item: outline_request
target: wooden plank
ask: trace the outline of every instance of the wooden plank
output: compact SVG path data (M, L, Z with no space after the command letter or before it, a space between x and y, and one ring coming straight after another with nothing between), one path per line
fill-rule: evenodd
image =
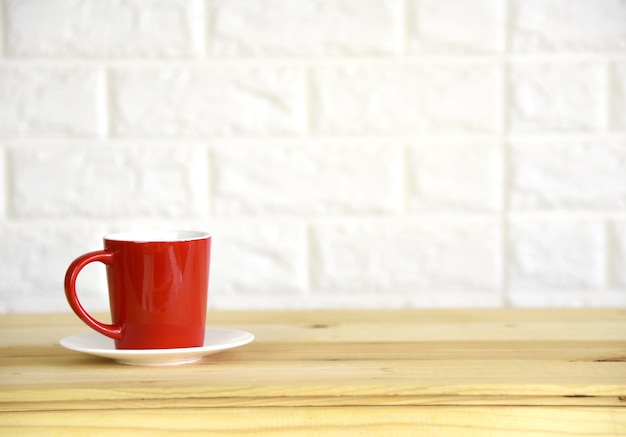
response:
M619 310L505 310L439 310L435 311L241 312L212 314L219 325L249 330L257 336L256 341L247 346L210 357L195 365L170 368L141 368L117 365L111 361L65 350L58 345L58 339L86 328L72 315L0 316L0 411L34 411L38 409L76 410L95 410L123 403L125 408L160 408L164 405L180 408L274 405L280 406L429 405L567 405L624 407L626 397L626 312Z
M377 342L351 341L325 343L315 341L305 345L301 342L262 342L256 341L240 349L236 349L220 355L207 357L206 362L218 362L234 360L253 362L260 361L334 361L361 360L440 360L444 359L499 360L553 360L599 362L626 362L626 343L614 341L454 341ZM66 359L77 358L76 353L61 349L59 345L37 346L8 346L0 348L0 368L29 364L43 358L50 359Z
M324 310L248 311L208 311L207 318L207 325L221 325L235 323L266 324L282 324L314 326L321 324L360 323L386 323L447 324L452 323L470 324L487 322L498 323L549 323L626 322L626 309L616 308L585 308L583 309L470 309L384 310ZM65 325L84 326L72 312L56 314L5 314L0 317L0 328L10 326L60 326ZM96 317L103 321L109 320L108 313L95 313Z
M339 382L360 377L392 378L397 381L417 381L425 385L455 381L513 384L517 382L532 384L586 384L613 384L619 387L626 383L626 361L615 353L623 351L619 345L599 350L560 350L556 347L541 356L545 348L531 349L527 355L510 344L502 345L502 349L482 343L474 350L469 343L467 349L455 348L446 349L443 344L406 344L403 350L395 350L386 344L344 343L324 350L322 346L282 343L261 343L210 356L196 365L172 368L145 368L119 365L108 360L68 351L59 347L5 348L0 356L0 387L21 386L27 387L34 384L63 384L70 387L82 380L124 384L165 376L169 381L197 383L202 376L213 384L232 383L226 378L237 378L241 384L248 379L268 384L284 382L292 377L297 379L300 372L307 372L310 376L334 378ZM218 374L223 379L214 382Z
M120 409L118 404L120 401L126 410L143 409L161 409L165 408L180 409L198 408L267 407L320 407L329 408L363 406L379 406L383 407L396 406L441 406L454 407L477 406L572 407L601 407L624 408L625 400L619 400L613 397L599 396L573 396L569 397L547 396L527 394L523 396L464 396L456 395L382 396L346 396L342 397L332 396L276 396L250 397L241 396L237 397L204 398L200 397L160 398L131 397L126 399L69 399L62 400L13 402L0 405L0 414L12 412L61 411L99 411Z
M44 435L57 434L65 436L81 435L119 435L129 431L136 435L160 436L183 432L187 435L235 436L240 435L271 436L317 436L355 435L364 436L414 435L445 436L455 435L488 437L493 436L561 436L594 435L618 436L626 434L626 409L597 407L592 408L578 407L565 408L509 407L398 407L287 408L265 407L259 408L172 409L147 410L137 409L130 411L124 409L83 413L49 411L25 413L0 414L0 433L4 435Z
M399 341L455 341L505 340L512 341L534 340L549 341L626 341L626 311L610 310L596 310L591 312L598 318L590 318L586 311L570 310L558 312L550 311L503 311L511 316L507 318L497 311L480 310L476 313L465 311L450 312L446 311L398 312L397 318L392 318L392 313L367 311L337 312L270 312L250 313L244 312L214 313L210 325L241 329L254 333L258 341L301 341L305 342L378 341L392 342ZM31 315L22 317L14 316L0 316L0 346L27 344L55 344L65 336L89 330L74 315L45 315L37 317Z
M316 362L296 361L256 362L234 361L189 366L183 371L118 366L102 360L90 363L86 360L80 365L43 365L13 369L0 385L0 405L3 410L16 409L15 405L31 402L64 402L72 401L154 399L176 401L192 398L219 406L221 398L245 398L247 403L257 402L262 405L264 397L282 397L284 404L301 404L301 397L327 398L332 405L362 403L371 398L389 397L388 403L401 396L419 397L458 396L457 405L473 396L473 403L496 404L503 398L521 397L551 397L554 404L565 398L567 404L574 398L602 397L601 403L623 406L626 389L626 377L623 363L604 362L600 363L573 362L565 366L560 361L530 361L520 362L472 360L382 361Z

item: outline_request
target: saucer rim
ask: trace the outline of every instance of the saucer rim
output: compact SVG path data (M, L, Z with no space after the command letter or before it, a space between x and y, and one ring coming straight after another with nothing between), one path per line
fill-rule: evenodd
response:
M168 357L175 360L175 357L197 355L198 359L203 356L219 352L248 344L254 340L255 336L251 333L245 331L225 328L209 327L205 327L205 342L203 346L184 348L146 349L116 349L113 340L95 331L91 331L79 333L64 337L58 343L66 349L79 352L111 359L125 364L129 364L133 357L143 361L150 360L150 357L154 357L154 362L161 362ZM111 348L93 347L88 347L72 344L73 339L89 337L110 340ZM209 342L208 337L217 333L222 334L238 335L242 337L235 341Z

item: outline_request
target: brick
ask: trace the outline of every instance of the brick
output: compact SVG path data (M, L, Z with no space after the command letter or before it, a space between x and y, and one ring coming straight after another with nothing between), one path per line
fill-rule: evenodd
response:
M178 144L174 147L145 146L133 143L118 147L72 146L13 148L12 153L12 212L17 218L48 217L88 217L101 219L107 217L178 217L197 216L203 214L207 200L206 154L202 148Z
M313 227L312 247L313 287L320 292L339 292L364 296L378 294L413 296L422 292L430 295L424 299L434 302L440 297L434 296L439 293L464 292L469 302L474 294L498 296L499 262L498 254L499 240L499 226L497 222L488 220L452 220L438 219L409 222L356 222L340 224L320 224Z
M217 216L289 214L298 215L321 214L387 213L398 211L402 206L402 198L401 149L390 147L360 146L271 146L265 147L219 147L214 150L213 164L214 198L214 211Z
M605 235L603 223L593 221L559 220L544 221L525 219L511 220L508 229L508 251L509 261L507 281L513 300L518 303L531 302L536 304L551 305L565 304L569 306L581 303L581 292L588 294L590 290L602 287L605 281Z
M210 11L212 18L212 53L219 57L240 56L305 56L398 54L402 48L403 36L402 2L398 0L258 0L252 3L245 0L212 1Z
M504 42L504 27L502 21L503 0L409 0L409 51L415 53L458 52L462 53L473 52L493 52L502 50Z
M86 68L19 66L5 66L0 66L0 133L11 135L96 135L99 131L99 121L102 116L98 112L98 94L101 73L95 70Z
M562 140L549 142L541 141L530 142L512 141L510 161L511 165L510 188L509 196L511 208L519 210L576 209L626 209L626 142L622 141L595 141L591 142Z
M210 286L210 307L219 307L221 302L234 298L241 300L240 306L246 308L248 299L262 299L271 302L276 295L297 296L303 293L308 287L308 246L306 225L302 224L276 221L269 221L265 223L212 223L210 227L212 236L212 252Z
M331 134L409 134L423 132L477 132L494 131L499 128L498 115L498 100L500 73L496 66L485 64L433 64L423 65L403 64L316 68L313 73L313 127L316 133Z
M605 117L605 100L606 76L604 67L598 64L582 63L564 63L551 64L537 63L517 63L512 66L509 81L511 92L511 103L509 107L509 123L512 131L522 132L596 130L603 128Z
M338 293L330 294L296 294L272 293L272 294L255 296L251 294L241 297L234 295L213 295L214 299L209 303L210 308L221 310L298 310L306 309L311 310L325 309L323 310L367 309L398 308L406 308L406 298L400 297L370 295L367 299L357 298L354 294L348 295ZM284 339L291 337L291 333L283 329L285 335Z
M71 311L64 294L63 283L65 272L72 260L84 253L103 248L102 237L106 232L103 226L96 224L65 223L61 224L10 224L5 222L0 224L0 239L2 246L0 253L0 313L13 312L67 312ZM96 263L85 268L78 277L77 286L79 297L87 311L108 311L108 302L105 269L101 264Z
M217 136L250 135L293 134L304 132L306 127L306 114L304 100L304 71L299 68L262 68L194 67L188 68L148 68L116 69L112 75L112 104L114 109L113 128L114 133L122 136L149 135L177 136L184 135L213 135Z
M467 141L462 143L450 143L426 142L410 148L407 173L408 191L407 197L409 210L414 212L437 211L495 211L501 209L502 165L502 155L500 145L496 143Z
M22 0L7 2L5 16L7 31L6 52L9 56L26 57L163 57L178 57L198 54L204 39L202 21L196 18L201 15L202 5L200 0L187 1L181 0L130 0L95 2L84 0Z
M511 46L515 52L599 52L624 51L626 47L626 3L618 0L595 0L591 2L586 0L514 0L511 5Z
M612 93L613 112L612 117L612 125L611 127L622 130L626 130L626 63L618 63L613 70L613 78L612 82L614 86L614 89Z

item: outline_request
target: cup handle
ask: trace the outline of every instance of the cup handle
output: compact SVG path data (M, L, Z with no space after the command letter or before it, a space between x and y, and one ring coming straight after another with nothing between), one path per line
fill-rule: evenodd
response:
M79 273L87 264L97 261L108 265L113 262L113 253L105 250L90 252L80 256L71 263L67 270L65 278L65 291L66 297L72 309L83 322L96 331L108 337L118 340L122 338L122 331L121 326L113 324L105 324L95 319L83 308L78 299L76 291L76 281Z

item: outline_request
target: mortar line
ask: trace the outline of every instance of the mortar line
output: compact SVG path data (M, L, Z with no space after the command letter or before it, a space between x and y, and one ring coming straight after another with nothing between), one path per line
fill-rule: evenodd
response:
M370 66L443 64L453 65L498 63L503 56L509 62L570 63L595 62L626 62L626 53L545 53L506 53L502 55L490 53L454 54L407 54L399 56L395 53L376 56L368 56L346 55L334 57L308 57L304 58L288 57L214 57L209 54L207 57L175 57L162 59L152 58L138 58L132 59L105 57L82 58L72 57L53 59L41 57L15 58L4 58L0 60L0 66L75 67L96 67L104 63L110 68L188 68L217 67L232 68L236 67L249 68L306 67L329 66L342 67L347 65Z
M613 128L616 118L614 112L614 108L612 96L614 95L615 81L615 63L610 61L609 61L605 67L605 75L604 98L604 114L603 127L606 132L611 132Z
M305 68L303 74L303 108L305 112L304 117L304 127L303 132L298 136L302 138L309 138L314 136L314 131L315 121L314 117L316 101L314 87L313 73L311 68Z
M509 65L510 61L509 54L511 49L510 32L512 21L512 16L508 1L504 0L501 3L502 7L500 21L503 25L501 36L502 40L500 49L502 53L500 66L502 74L500 88L500 129L501 133L500 142L501 153L500 198L500 212L499 216L500 228L500 272L499 285L501 294L500 298L501 306L506 307L513 307L508 286L508 277L510 260L508 255L509 227L508 217L509 201L508 192L510 181L510 162L508 138L509 129L507 109L510 103L509 86Z
M613 257L612 256L614 251L613 242L613 225L607 217L603 224L603 236L604 240L603 243L604 247L603 256L603 282L601 291L606 292L610 290L613 283L613 268L610 261Z
M109 139L112 135L112 123L114 115L113 112L111 78L111 73L106 67L102 67L101 73L99 76L97 96L98 102L98 112L100 115L100 119L98 125L98 137L101 139Z
M402 201L401 210L400 214L404 216L409 216L409 208L410 186L411 188L409 177L410 173L410 168L412 153L412 144L407 143L402 146L402 164L399 170L401 172L402 190Z
M200 14L198 14L201 20L200 29L201 44L200 49L200 57L206 59L213 57L212 43L212 39L213 23L210 11L211 9L208 4L210 0L202 0L200 4L202 9Z
M6 5L4 1L0 1L0 58L5 58L7 53L7 43L8 35L7 37L8 31L8 24L6 16Z
M305 273L305 287L302 294L304 296L312 296L314 293L314 271L318 268L314 264L315 258L314 247L313 224L308 220L303 223L305 230L305 258L306 256L305 262L306 266Z
M402 25L402 35L400 51L400 56L409 56L410 47L409 40L412 26L410 25L411 15L412 10L409 4L409 0L403 0L401 7L402 19L401 21Z
M324 135L262 136L240 136L236 137L220 136L209 136L196 134L172 137L158 135L114 136L106 138L107 142L123 144L135 142L151 142L157 144L177 144L209 141L216 146L251 145L258 147L278 145L299 147L324 145L329 146L346 146L359 144L378 145L385 143L395 142L399 144L428 141L449 142L488 141L498 141L502 138L507 141L525 141L528 147L536 146L540 148L543 141L626 141L626 132L620 131L605 132L601 131L593 132L580 132L502 133L493 132L483 133L420 133L405 135L378 135L374 134L360 135ZM10 142L27 146L31 144L38 145L44 142L48 145L75 143L87 144L91 142L99 142L103 139L96 135L75 135L64 137L45 135L38 135L20 136L16 134L0 134L0 141Z
M6 146L0 146L0 151L2 155L0 160L0 164L2 164L2 168L0 169L0 173L3 177L3 186L4 190L2 198L2 205L0 205L1 220L8 220L11 215L10 212L10 197L12 193L12 186L10 172L12 171L12 167L9 162L10 158L9 153L9 148Z
M213 144L207 144L205 151L205 163L207 174L206 178L207 190L207 204L206 210L207 216L210 220L214 220L216 216L215 207L217 180L217 175L215 170L216 164L215 152Z

